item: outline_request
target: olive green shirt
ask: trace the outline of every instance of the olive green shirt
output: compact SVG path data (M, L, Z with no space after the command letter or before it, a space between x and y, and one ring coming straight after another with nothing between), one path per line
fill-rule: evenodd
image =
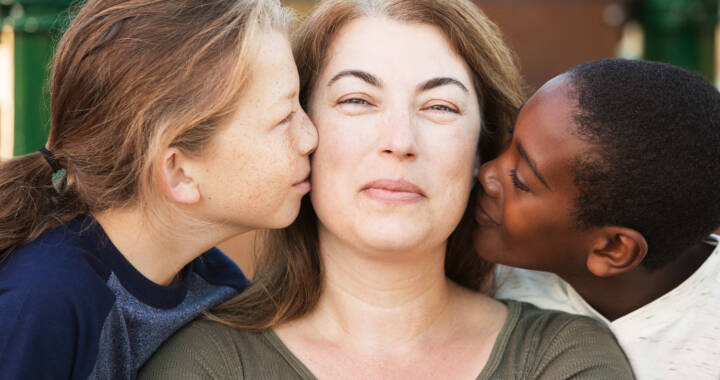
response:
M508 316L497 338L487 364L476 379L528 380L533 379L560 380L564 379L621 380L634 378L626 357L609 331L599 323L589 318L553 311L539 309L529 304L515 301L503 301L509 306ZM272 330L251 332L235 329L209 321L194 321L168 340L141 369L139 379L317 379L283 343Z

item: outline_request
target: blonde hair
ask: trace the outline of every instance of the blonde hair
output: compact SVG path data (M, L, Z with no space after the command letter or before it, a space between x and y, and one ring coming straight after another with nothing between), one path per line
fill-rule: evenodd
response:
M292 17L274 0L89 0L80 9L61 39L55 56L51 80L51 129L46 147L67 171L66 185L59 194L51 184L52 169L38 152L12 159L0 164L0 252L3 258L15 249L35 239L44 231L67 222L82 213L97 212L129 205L142 205L157 196L153 162L166 147L174 146L189 154L201 154L219 128L224 125L242 100L242 91L252 71L254 37L265 28L285 30Z
M507 127L511 124L524 98L519 74L514 57L503 41L497 28L475 5L465 0L331 0L320 3L304 21L294 35L294 51L301 82L301 101L306 107L309 96L327 58L326 53L337 32L352 20L367 16L380 16L400 21L434 25L444 31L451 45L470 67L483 116L483 132L478 146L482 159L495 158L508 136ZM298 219L287 229L268 232L258 258L256 273L253 284L240 295L215 309L208 318L243 329L258 330L303 316L314 308L322 292L323 270L319 254L317 219L307 196L303 201ZM489 276L492 266L478 257L471 248L473 195L471 201L459 225L448 239L446 255L445 272L450 279L470 289L484 291L489 287Z

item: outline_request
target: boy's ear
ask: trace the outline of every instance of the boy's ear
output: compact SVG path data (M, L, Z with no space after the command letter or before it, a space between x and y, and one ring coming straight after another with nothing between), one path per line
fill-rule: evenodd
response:
M198 183L190 174L188 158L178 149L174 147L168 147L162 154L159 170L159 176L163 193L172 201L182 204L190 205L199 202L200 198Z
M608 277L624 273L636 267L642 262L646 255L648 250L648 246L644 236L635 230L629 228L612 226L607 226L599 229L596 240L593 244L588 256L586 264L591 273L599 277Z

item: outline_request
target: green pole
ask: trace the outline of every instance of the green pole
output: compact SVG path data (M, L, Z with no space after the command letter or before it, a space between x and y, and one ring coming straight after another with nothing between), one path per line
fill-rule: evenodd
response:
M14 50L13 54L14 78L14 146L13 152L15 156L35 151L45 144L49 129L50 110L49 101L49 80L50 67L54 51L54 43L58 40L59 33L66 20L70 0L15 0L10 7L9 15L3 19L4 23L12 26L14 31Z
M645 59L649 60L666 62L698 72L711 81L715 82L715 33L718 15L718 0L645 0L640 3L638 17L645 33L644 54Z

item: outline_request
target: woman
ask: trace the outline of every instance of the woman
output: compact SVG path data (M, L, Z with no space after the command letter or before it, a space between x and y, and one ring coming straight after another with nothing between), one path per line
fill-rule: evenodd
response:
M466 230L469 223L468 202L478 161L478 138L483 158L491 157L502 136L500 128L509 124L522 99L512 58L493 25L470 3L462 0L333 0L321 3L298 29L296 50L305 104L321 138L313 159L311 205L304 204L300 219L287 229L271 237L257 269L255 283L242 294L216 310L213 319L223 322L197 321L169 340L141 372L143 378L176 378L182 375L215 378L444 378L561 379L573 377L631 379L628 363L610 334L592 320L538 309L516 302L501 303L477 292L486 286L487 266L475 259Z
M47 145L39 152L6 161L0 167L0 250L3 254L0 269L0 372L3 378L135 378L137 370L166 337L206 309L232 297L247 285L239 269L213 246L233 236L257 228L287 227L297 215L301 198L309 189L309 155L317 144L317 133L298 102L299 80L285 29L290 17L276 0L90 0L83 6L60 42L52 73L52 125Z

